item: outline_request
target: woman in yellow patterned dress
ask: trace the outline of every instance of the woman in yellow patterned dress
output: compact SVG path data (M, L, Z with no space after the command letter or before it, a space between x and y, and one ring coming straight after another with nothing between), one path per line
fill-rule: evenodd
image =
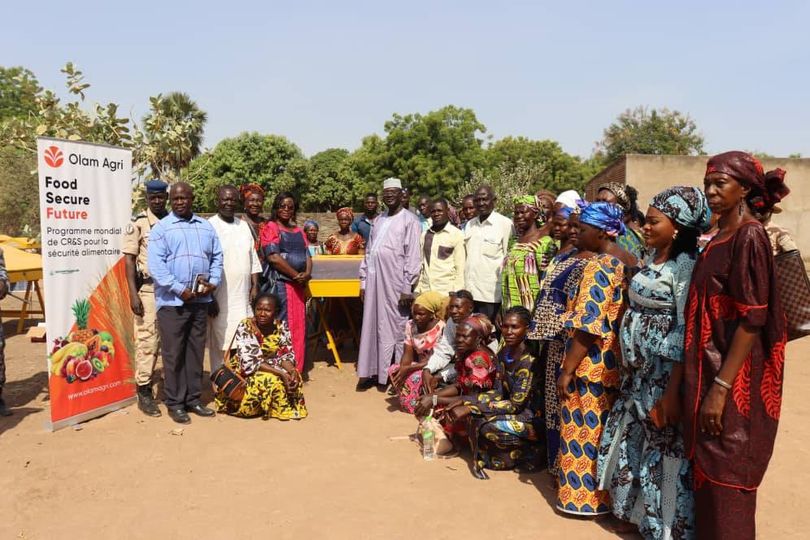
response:
M279 299L274 294L261 294L255 299L253 307L254 317L246 318L238 326L231 347L232 353L228 361L231 369L240 374L246 379L247 385L244 395L239 401L230 400L223 393L217 393L215 401L219 411L239 417L253 417L260 416L264 419L274 418L282 420L301 419L308 415L302 391L302 378L297 370L290 332L285 322L277 318Z
M597 490L597 462L600 439L609 412L618 394L619 379L618 362L620 352L618 332L625 305L625 290L624 277L626 261L630 256L615 243L614 239L624 228L621 209L612 203L598 202L583 207L578 224L577 245L579 250L597 253L585 266L581 283L569 301L565 322L569 335L557 387L560 404L560 447L557 460L559 466L557 510L568 514L591 516L610 513L608 492Z

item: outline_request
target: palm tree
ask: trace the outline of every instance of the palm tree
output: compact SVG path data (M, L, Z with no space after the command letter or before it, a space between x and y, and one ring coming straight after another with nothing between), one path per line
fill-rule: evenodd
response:
M159 95L150 99L151 111L143 119L145 135L149 145L148 160L154 176L170 181L179 180L181 170L189 164L191 160L200 154L207 114L184 92L172 92L164 96Z

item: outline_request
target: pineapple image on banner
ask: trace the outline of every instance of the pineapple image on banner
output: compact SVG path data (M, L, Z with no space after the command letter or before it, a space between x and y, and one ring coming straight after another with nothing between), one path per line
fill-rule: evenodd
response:
M133 362L134 358L134 330L123 254L121 250L124 232L131 219L132 176L131 151L109 146L47 138L38 138L38 164L43 268L47 335L47 354L52 430L78 423L127 405L134 400Z

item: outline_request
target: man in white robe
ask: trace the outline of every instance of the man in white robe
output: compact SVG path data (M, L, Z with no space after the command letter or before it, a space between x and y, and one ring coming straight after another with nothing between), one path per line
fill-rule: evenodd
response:
M258 280L262 270L261 263L254 247L254 239L249 225L235 215L240 198L239 192L233 185L219 187L217 199L218 213L209 219L219 238L223 253L224 263L222 281L214 294L214 301L211 305L208 334L209 354L212 374L221 366L239 322L253 315L251 305L253 300L258 293Z

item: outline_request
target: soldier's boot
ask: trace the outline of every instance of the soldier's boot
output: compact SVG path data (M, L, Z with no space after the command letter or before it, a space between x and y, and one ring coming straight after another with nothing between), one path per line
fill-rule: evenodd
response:
M153 397L150 383L145 385L139 385L137 391L138 407L142 412L148 416L157 417L161 417L161 412L156 402Z

